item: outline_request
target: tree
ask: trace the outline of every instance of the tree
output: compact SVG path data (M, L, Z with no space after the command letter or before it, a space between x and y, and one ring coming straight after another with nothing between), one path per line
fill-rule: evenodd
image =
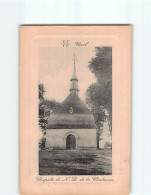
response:
M99 148L100 134L101 136L102 132L103 122L108 119L110 128L110 133L112 130L112 48L110 47L95 47L96 55L94 58L93 57L89 63L89 68L96 78L96 83L91 84L88 88L86 92L86 101L87 103L91 108L93 112L95 121L97 128L97 148ZM105 111L106 109L109 114L107 115Z
M49 112L50 113L51 113L61 104L53 99L51 100L45 99L43 103L44 103L44 105L48 108ZM49 113L49 115L50 115L50 114Z
M44 86L41 82L38 86L39 90L39 123L40 129L41 129L43 133L43 137L40 139L39 143L39 147L42 149L46 148L45 147L45 142L46 140L44 136L46 128L46 126L48 122L48 117L46 113L47 113L47 108L44 103L44 95L45 91Z
M98 99L100 99L100 88L98 84L97 83L93 83L95 84L90 85L86 92L86 94L87 100L86 98L87 103L90 107L93 113L96 126L96 133L97 145L97 149L99 149L99 141L102 139L100 138L102 133L103 127L103 123L106 119L106 116L105 111L103 107L99 102Z
M39 147L42 149L46 148L45 147L46 138L44 136L46 132L44 131L46 131L46 127L48 123L48 118L50 117L50 113L60 105L60 103L55 101L56 100L49 100L44 98L45 91L44 86L42 83L39 83L39 87L38 85L39 91L39 123L40 129L41 129L43 133L43 137L40 139L39 143Z
M48 118L47 113L46 115L48 109L47 108L45 104L44 103L44 95L45 91L44 86L41 82L39 85L39 125L42 131L45 131L46 130L46 126L48 122Z
M42 83L39 83L38 87L39 89L39 100L42 101L44 100L44 95L45 91L44 86Z

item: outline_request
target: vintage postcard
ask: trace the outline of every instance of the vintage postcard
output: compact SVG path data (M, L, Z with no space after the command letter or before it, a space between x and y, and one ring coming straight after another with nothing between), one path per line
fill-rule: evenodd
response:
M77 195L81 195L85 194L90 195L96 194L107 195L128 195L130 192L130 154L131 100L131 41L132 37L130 25L108 26L97 26L21 26L20 29L20 193L23 195L48 195L68 195L72 194Z

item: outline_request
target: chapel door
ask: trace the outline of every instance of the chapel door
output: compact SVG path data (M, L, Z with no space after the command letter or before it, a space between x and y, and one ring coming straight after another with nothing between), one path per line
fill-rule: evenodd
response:
M66 139L66 149L75 149L76 147L76 139L74 135L68 135Z

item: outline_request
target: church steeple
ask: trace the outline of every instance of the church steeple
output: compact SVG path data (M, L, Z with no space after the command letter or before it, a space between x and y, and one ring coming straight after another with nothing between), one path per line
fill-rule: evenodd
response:
M74 53L74 58L73 59L74 63L74 67L72 77L70 80L72 83L71 84L70 91L71 93L75 93L77 96L79 91L78 85L77 82L78 84L78 79L76 73L76 67L75 63L77 60L75 55Z

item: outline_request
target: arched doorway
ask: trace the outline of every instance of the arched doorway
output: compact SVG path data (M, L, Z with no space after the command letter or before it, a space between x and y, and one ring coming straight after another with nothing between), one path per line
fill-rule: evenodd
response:
M66 141L66 149L75 149L76 147L76 140L75 136L70 134L70 135L67 136Z

